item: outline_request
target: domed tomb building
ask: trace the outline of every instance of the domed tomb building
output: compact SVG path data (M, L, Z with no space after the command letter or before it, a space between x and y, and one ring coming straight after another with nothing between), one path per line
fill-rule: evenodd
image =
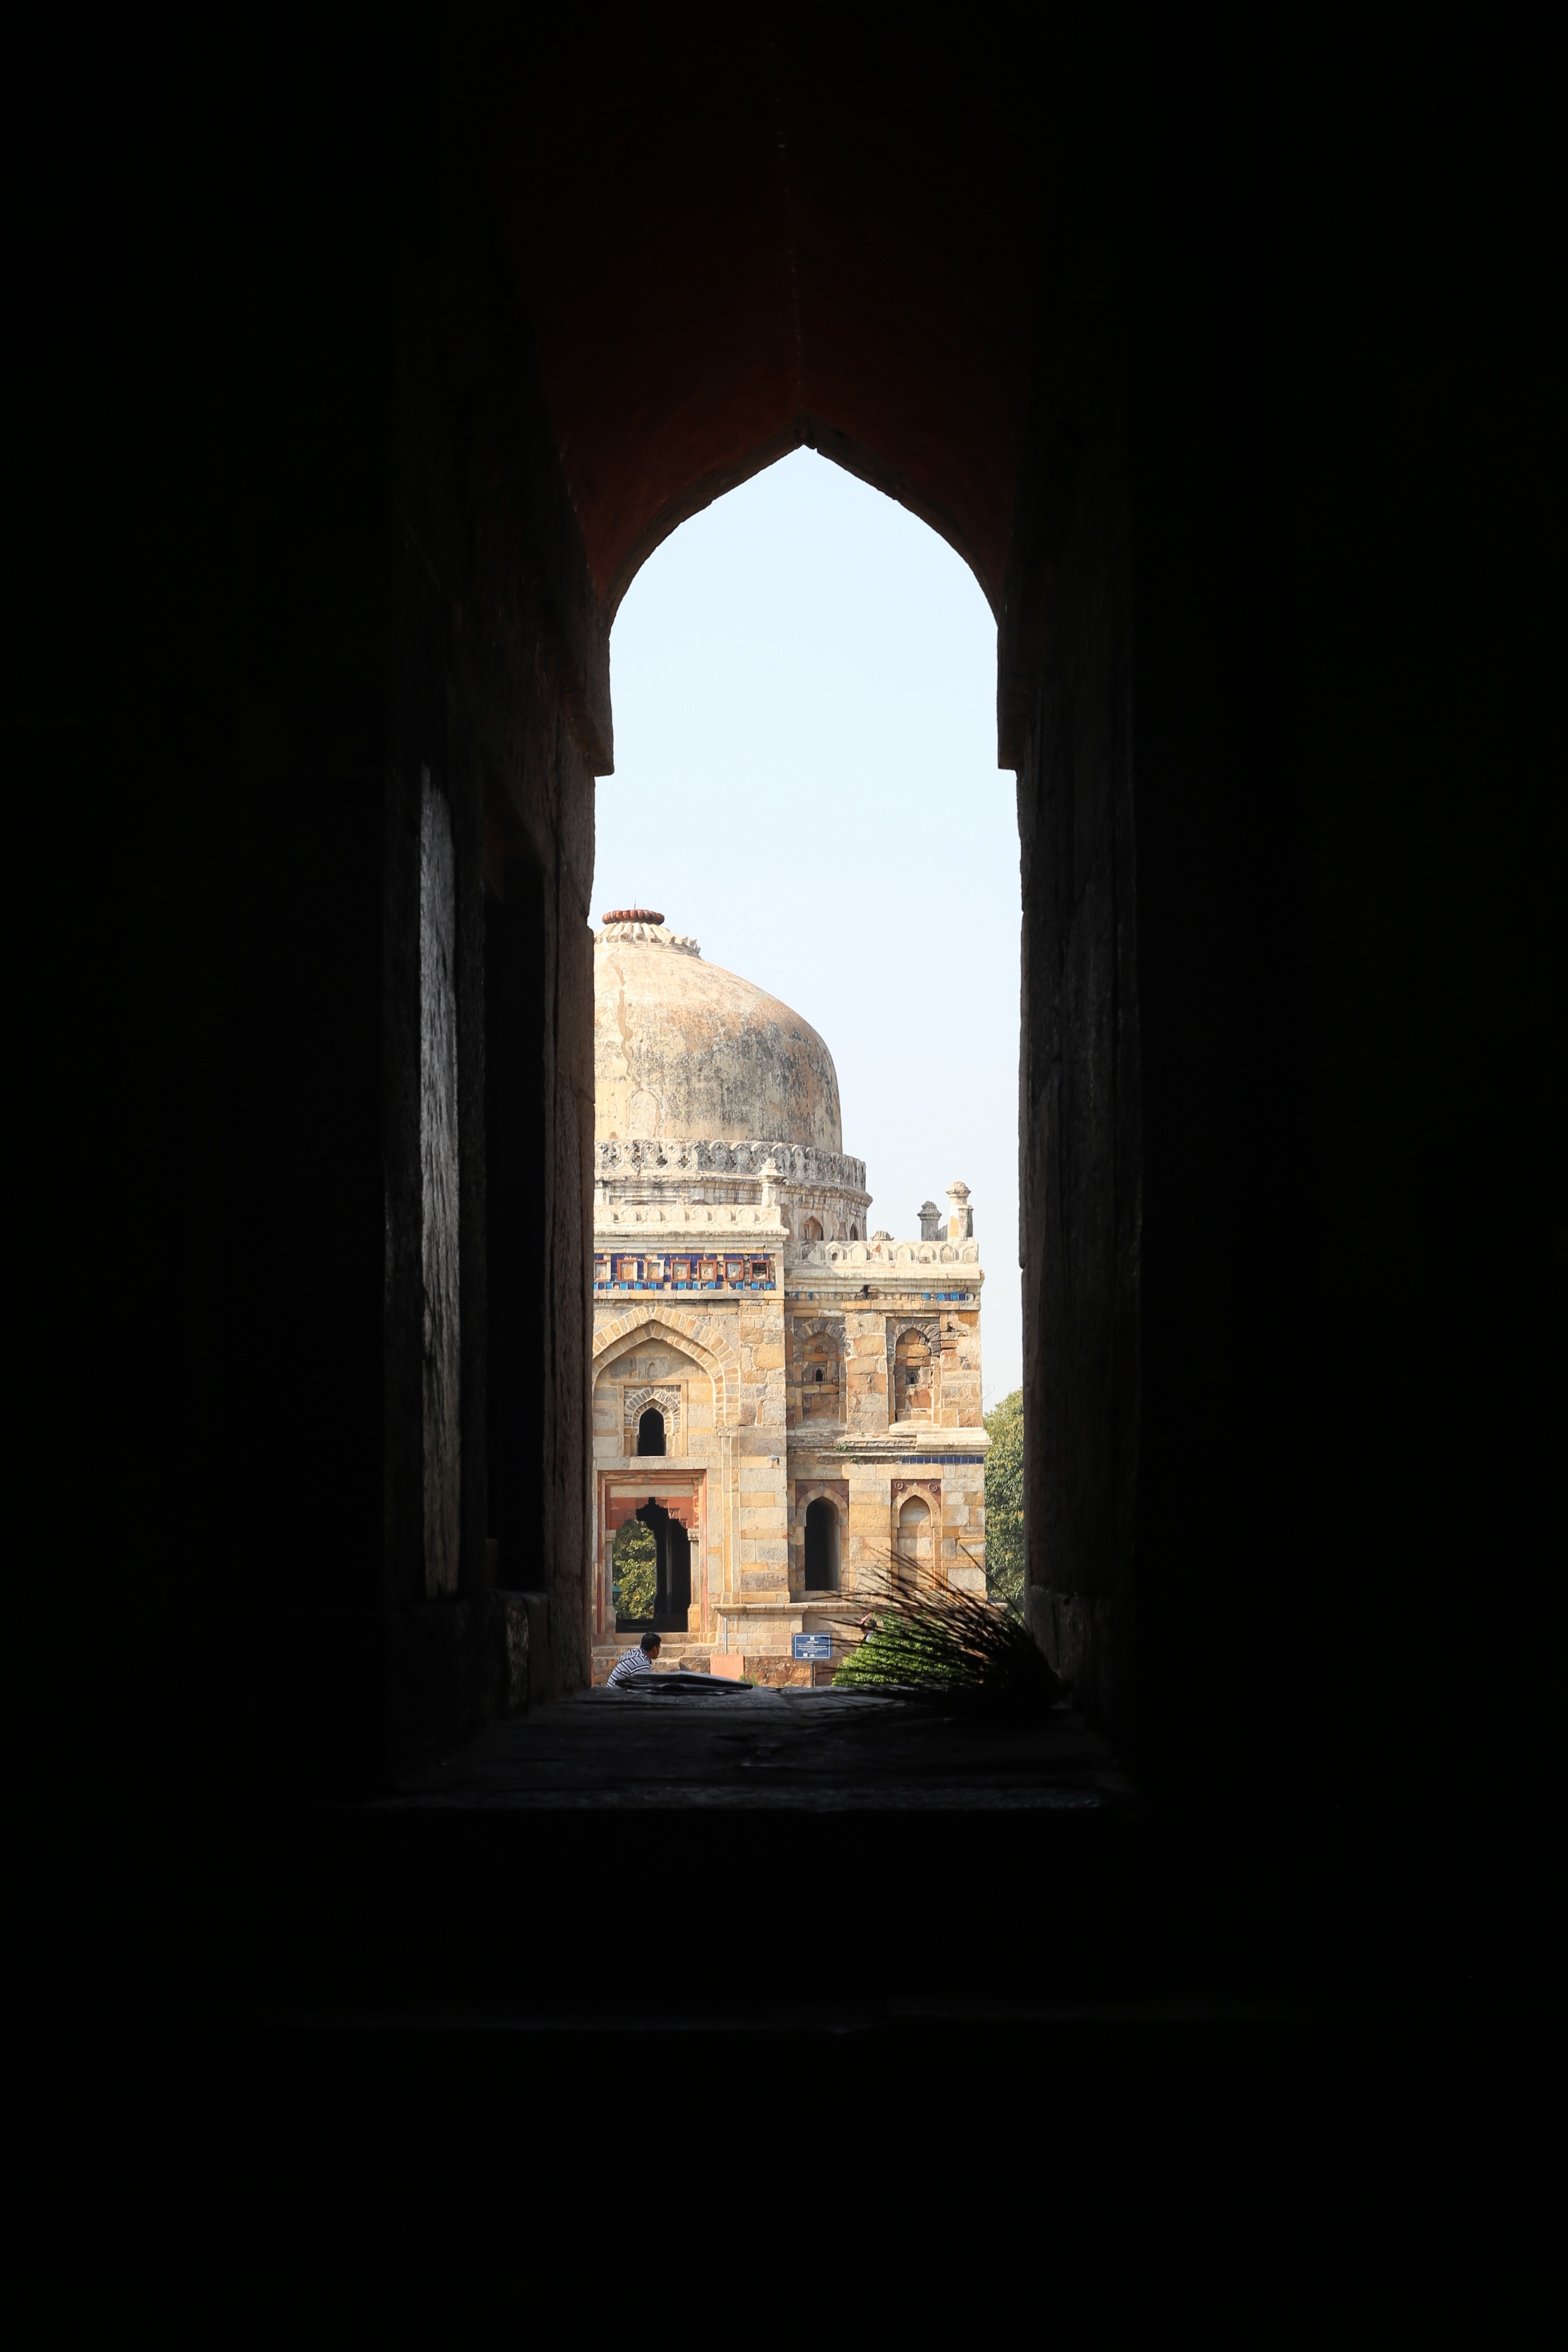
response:
M595 1489L595 1680L650 1620L665 1636L665 1661L771 1681L826 1679L831 1669L800 1658L796 1635L831 1636L836 1655L854 1638L853 1622L888 1576L984 1590L980 1268L966 1185L949 1185L946 1215L927 1200L913 1240L869 1231L865 1165L843 1151L837 1074L827 1045L800 1015L757 986L709 962L655 910L630 908L606 914L595 940L595 1093L593 1412Z

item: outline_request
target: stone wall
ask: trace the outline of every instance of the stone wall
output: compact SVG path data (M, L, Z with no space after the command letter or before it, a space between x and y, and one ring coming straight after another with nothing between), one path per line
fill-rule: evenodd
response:
M590 992L592 771L609 762L606 639L537 388L529 330L464 162L442 136L440 51L416 28L400 62L347 53L326 26L304 74L284 36L223 100L221 139L191 91L116 170L125 237L99 361L84 367L113 423L93 429L92 571L121 580L121 616L67 698L83 722L51 756L61 802L82 809L78 970L105 960L91 1093L101 1196L56 1306L58 1329L116 1398L110 1426L81 1449L76 1499L97 1533L52 1647L133 1773L198 1757L203 1786L374 1784L398 1759L458 1742L507 1687L507 1624L486 1587L489 1500L489 1228L525 1213L530 1229L527 1507L510 1573L549 1592L552 1686L583 1679ZM486 1197L487 878L523 912L533 947L521 991L535 1106L528 1168ZM420 922L423 818L450 845L440 923ZM437 941L446 974L438 1004L428 987Z
M548 1593L548 1657L533 1661L534 1687L560 1692L585 1680L589 1635L584 1466L588 1411L584 1302L592 1130L580 1080L591 1034L592 776L610 764L606 636L582 568L581 546L531 370L524 321L500 284L483 284L479 257L432 239L408 257L394 498L418 581L418 644L401 650L402 676L425 677L423 700L405 694L407 753L394 768L395 793L432 773L462 815L458 917L468 977L457 1031L468 1118L461 1136L466 1395L459 1464L463 1559L446 1610L408 1603L407 1508L389 1497L386 1629L391 1670L390 1735L399 1749L444 1744L490 1704L485 1538L499 1539L490 1564L503 1586ZM487 1057L535 1103L531 1166L487 1139ZM512 924L537 927L528 988L486 1014L484 940ZM484 463L483 498L447 470L438 435L451 430L454 399L464 404L469 444ZM400 1286L389 1297L388 1373L428 1318ZM525 1263L511 1243L523 1187L544 1212ZM398 933L389 927L384 986L394 1007L406 986ZM395 1482L407 1455L391 1386L385 1456ZM523 1412L514 1419L487 1410L491 1361ZM492 1450L508 1495L490 1496ZM490 1230L507 1227L490 1265ZM394 1171L405 1147L394 1138L387 1148Z

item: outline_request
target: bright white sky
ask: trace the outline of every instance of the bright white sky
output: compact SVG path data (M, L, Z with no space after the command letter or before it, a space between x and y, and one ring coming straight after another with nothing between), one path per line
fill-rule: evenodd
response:
M1014 776L995 768L995 630L969 569L928 526L833 464L802 449L686 523L644 566L619 610L611 645L616 774L599 782L594 916L618 905L648 905L698 940L704 957L764 987L803 1013L829 1044L839 1075L845 1149L867 1162L871 1229L918 1236L918 1207L957 1177L969 1182L985 1281L983 1331L986 1408L1021 1383L1016 1147L1020 915Z

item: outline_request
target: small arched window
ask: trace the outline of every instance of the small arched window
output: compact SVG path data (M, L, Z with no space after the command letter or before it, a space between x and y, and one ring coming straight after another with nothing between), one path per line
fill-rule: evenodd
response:
M804 1236L806 1243L821 1243L824 1238L823 1227L817 1218L812 1217L806 1221Z
M851 1243L859 1241L862 1237L857 1223L851 1223L848 1232L848 1239Z
M639 1420L637 1452L639 1456L663 1456L666 1453L666 1431L663 1414L658 1408L650 1407L642 1413Z

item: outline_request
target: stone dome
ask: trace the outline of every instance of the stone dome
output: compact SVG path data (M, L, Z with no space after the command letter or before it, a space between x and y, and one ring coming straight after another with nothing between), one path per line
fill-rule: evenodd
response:
M629 908L606 917L595 940L595 1136L599 1139L642 1138L775 1141L841 1152L840 1106L836 1069L826 1043L804 1018L760 987L702 960L696 940L667 929L661 913Z

